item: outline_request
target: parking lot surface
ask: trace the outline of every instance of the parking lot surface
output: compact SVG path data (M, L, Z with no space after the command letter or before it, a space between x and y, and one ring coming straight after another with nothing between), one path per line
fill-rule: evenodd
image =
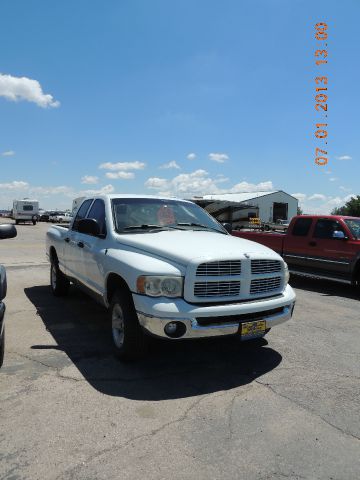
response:
M255 346L239 342L237 338L206 341L153 342L149 356L141 361L130 364L122 363L113 356L109 321L105 309L73 287L66 298L53 298L49 286L49 269L45 257L45 233L50 224L35 225L19 225L17 238L0 242L0 260L7 268L8 282L5 361L0 373L0 399L1 421L0 446L0 478L4 480L61 479L93 480L104 479L242 479L246 480L301 479L358 480L360 470L360 368L360 293L346 286L312 280L290 279L298 295L293 319L272 331Z

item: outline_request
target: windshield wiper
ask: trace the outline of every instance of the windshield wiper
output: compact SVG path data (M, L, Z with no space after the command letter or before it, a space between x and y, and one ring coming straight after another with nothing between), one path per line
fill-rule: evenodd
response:
M176 225L180 226L199 227L211 230L217 232L217 233L226 234L226 232L220 230L214 227L209 226L197 223L179 223Z
M125 227L121 230L137 230L135 229L144 230L161 229L166 228L166 226L156 225L147 224L144 224L140 225L133 225Z

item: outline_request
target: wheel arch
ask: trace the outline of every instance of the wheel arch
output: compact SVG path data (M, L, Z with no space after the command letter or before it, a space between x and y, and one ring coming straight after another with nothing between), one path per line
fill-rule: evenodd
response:
M58 258L56 250L54 246L51 246L49 250L49 256L50 262L54 262L58 263Z
M352 279L353 284L356 285L360 286L360 258L358 258L354 266L353 272Z
M132 299L130 288L125 280L125 279L118 274L112 272L108 275L106 279L105 292L105 300L108 306L110 304L112 297L116 290L120 290L124 291L129 294Z

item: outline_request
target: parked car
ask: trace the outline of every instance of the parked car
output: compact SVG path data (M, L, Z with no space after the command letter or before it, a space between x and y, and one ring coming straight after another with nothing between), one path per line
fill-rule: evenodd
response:
M3 302L7 292L7 284L6 271L4 266L0 265L0 367L2 366L4 358L5 340L5 323L4 319L5 311L5 305ZM17 233L15 225L1 224L0 227L0 240L5 239L12 238L16 237Z
M275 231L279 231L286 232L289 226L290 222L287 220L282 220L278 219L275 223L264 223L262 227L262 230L268 231L270 230Z
M137 195L103 195L83 200L70 227L58 225L49 228L46 238L46 250L49 261L51 290L55 296L65 295L71 282L79 286L108 308L114 348L117 355L124 359L136 358L146 350L148 336L154 336L173 341L235 334L244 341L264 336L272 327L291 319L295 302L295 293L288 284L288 269L282 258L270 249L255 243L233 237L214 219L199 206L189 201Z
M72 219L73 218L71 214L67 212L54 212L50 215L49 220L50 222L55 223L70 223Z
M338 216L321 216L306 215L302 216L295 216L291 221L286 234L276 233L246 232L232 231L233 236L255 241L271 248L282 256L288 264L290 272L294 274L334 280L344 283L360 285L360 217Z
M53 212L47 211L46 211L40 214L39 222L40 221L48 222L49 220L50 214Z

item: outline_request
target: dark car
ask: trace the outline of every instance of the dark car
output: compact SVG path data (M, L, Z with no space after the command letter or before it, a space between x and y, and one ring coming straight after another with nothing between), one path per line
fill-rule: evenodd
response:
M39 222L40 221L48 222L49 220L50 214L52 214L52 212L48 211L44 211L46 212L41 213L39 218Z
M4 266L0 265L0 367L2 366L4 357L5 330L4 319L5 309L5 305L2 300L5 298L7 291L7 286L6 271ZM16 228L14 225L2 224L0 227L0 239L14 238L17 234Z

